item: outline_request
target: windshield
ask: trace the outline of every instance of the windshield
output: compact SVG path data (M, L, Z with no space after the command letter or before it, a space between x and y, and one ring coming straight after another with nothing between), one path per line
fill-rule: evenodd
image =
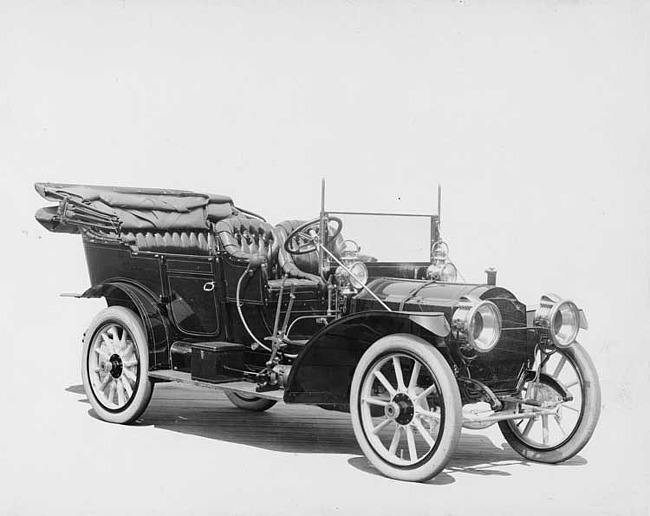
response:
M360 247L360 254L376 258L379 262L430 262L432 222L436 219L429 215L394 214L338 212L330 211L328 215L340 218L343 224L341 234L344 239L355 241Z

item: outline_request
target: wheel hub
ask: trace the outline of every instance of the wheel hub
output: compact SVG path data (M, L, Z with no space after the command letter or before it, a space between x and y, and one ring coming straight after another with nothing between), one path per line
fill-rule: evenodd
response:
M385 408L385 415L396 422L401 425L407 425L412 421L414 414L414 404L410 397L407 394L399 393L394 396L392 400Z
M399 416L400 409L398 404L394 403L395 402L390 402L385 408L385 413L386 417L387 417L394 420L395 419Z
M534 398L539 403L541 407L546 408L552 408L558 406L563 402L562 397L558 394L556 390L549 386L544 384L541 384L537 386Z
M100 370L104 373L110 373L113 378L117 379L122 375L123 365L121 357L117 354L113 354L107 361L102 361L99 365Z

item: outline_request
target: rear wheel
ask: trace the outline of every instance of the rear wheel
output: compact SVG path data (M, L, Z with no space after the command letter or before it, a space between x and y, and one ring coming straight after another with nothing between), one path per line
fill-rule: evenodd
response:
M570 347L557 350L544 365L539 385L535 386L533 381L526 382L520 395L524 399L534 398L542 407L555 408L555 414L538 416L530 419L510 420L499 422L500 429L505 439L515 451L525 458L534 461L549 463L557 463L565 461L577 454L587 443L593 434L600 415L601 405L600 386L594 365L586 351L580 344L574 343ZM563 389L571 395L572 400L564 402L559 389Z
M251 395L228 390L224 390L226 396L229 400L232 403L237 407L245 410L254 411L264 411L272 407L277 403L275 401Z
M457 383L449 366L438 350L424 340L409 334L395 334L380 339L365 352L356 368L351 386L350 407L355 436L364 453L372 464L383 474L394 479L413 481L425 481L433 477L444 468L456 448L460 435L462 420L461 401Z
M87 397L98 416L103 420L114 423L130 423L139 417L147 407L153 391L153 385L148 376L148 345L145 331L139 318L134 312L124 307L114 306L102 310L91 323L85 334L82 355L82 380Z

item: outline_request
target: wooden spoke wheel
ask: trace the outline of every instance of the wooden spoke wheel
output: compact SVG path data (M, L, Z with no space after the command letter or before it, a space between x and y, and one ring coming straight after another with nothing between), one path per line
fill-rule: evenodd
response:
M575 343L568 348L558 350L550 356L543 366L539 384L530 381L525 384L520 395L524 399L532 399L543 408L555 409L553 414L537 416L533 418L509 420L500 422L499 427L505 439L515 451L527 459L547 463L556 463L564 461L574 456L585 446L593 434L600 415L601 401L599 382L593 363L584 348L579 343ZM571 400L564 401L561 388L570 394ZM540 363L538 358L535 366Z
M449 366L440 353L429 343L415 336L406 334L397 334L381 338L365 352L355 370L351 391L350 406L354 431L360 446L372 464L385 475L399 480L424 481L434 476L444 468L457 446L462 424L461 401L457 383Z
M101 311L91 323L85 335L82 356L82 378L85 391L92 406L99 417L106 421L116 423L130 423L139 417L146 408L152 395L153 386L148 377L148 345L145 331L139 318L133 311L123 307L113 306Z

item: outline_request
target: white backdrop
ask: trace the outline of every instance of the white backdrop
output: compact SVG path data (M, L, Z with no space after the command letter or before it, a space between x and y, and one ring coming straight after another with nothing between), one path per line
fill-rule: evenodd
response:
M437 183L443 184L443 232L458 266L468 280L482 281L486 265L499 267L499 283L512 289L525 303L534 304L542 292L553 291L572 298L586 310L592 328L581 341L592 351L603 382L604 419L620 413L647 421L648 356L646 330L649 320L650 68L649 11L647 2L311 1L257 2L184 1L24 2L6 0L0 4L0 185L5 206L0 261L3 386L8 416L22 414L27 422L45 407L49 389L59 392L77 376L77 346L86 323L101 304L58 298L58 292L85 290L88 282L79 238L47 233L32 218L42 204L32 186L35 181L70 182L178 188L231 195L239 205L263 214L270 222L317 215L320 177L326 177L328 207L333 209L435 211ZM611 444L632 458L648 457L641 424L627 419ZM0 428L0 450L29 445L1 436L10 430L4 422ZM29 512L18 495L7 498L10 512ZM641 461L630 466L647 480L648 468Z

